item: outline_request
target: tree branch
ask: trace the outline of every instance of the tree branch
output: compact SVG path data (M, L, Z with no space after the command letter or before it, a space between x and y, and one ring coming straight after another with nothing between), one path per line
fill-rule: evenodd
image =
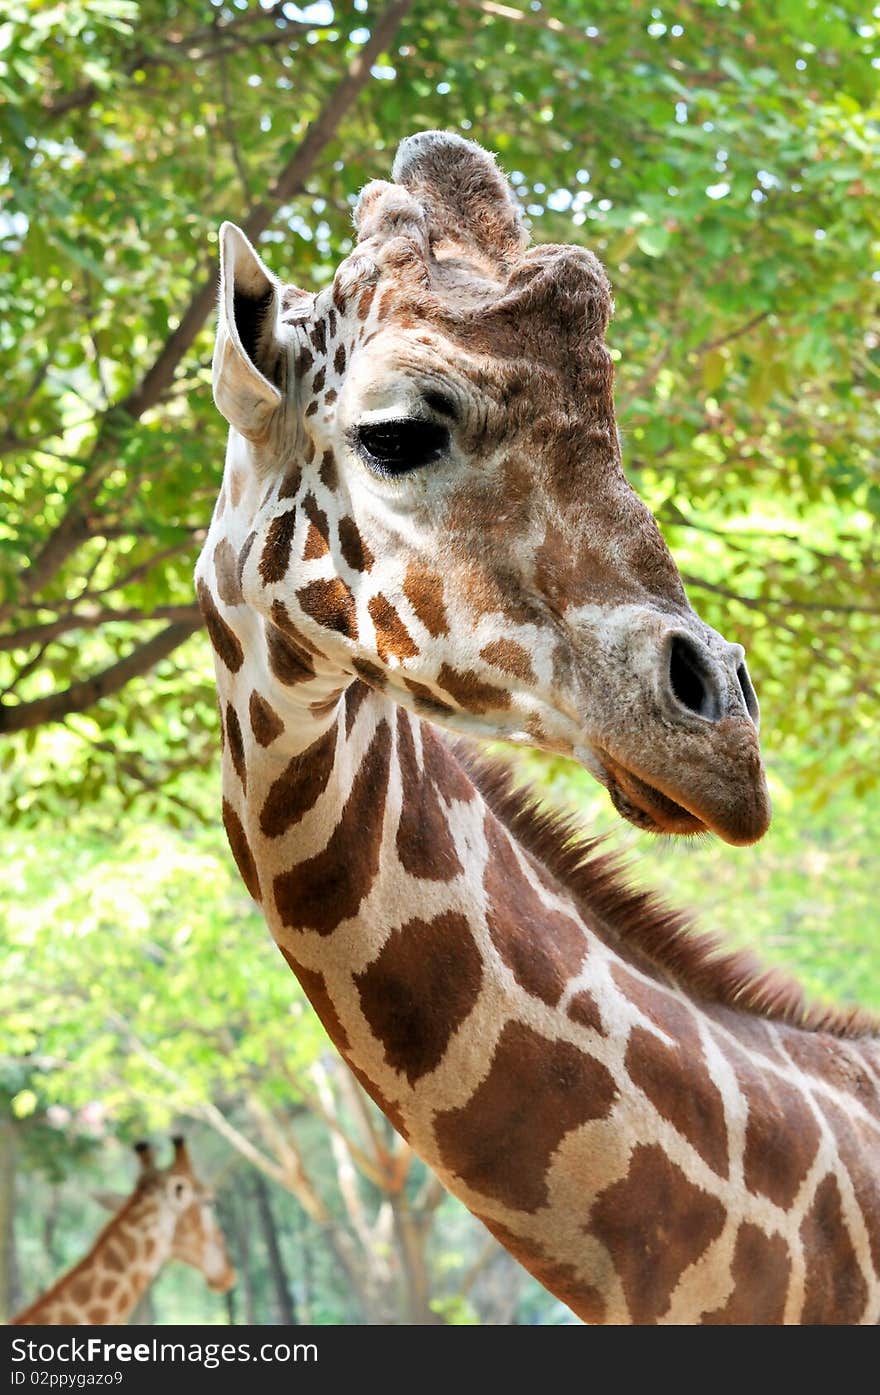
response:
M133 608L117 610L110 609L85 612L70 612L52 621L37 625L32 625L11 633L0 636L0 651L16 650L36 643L45 644L71 631L97 628L107 624L126 622L146 623L163 620L186 623L191 622L195 628L201 624L201 617L197 604L165 605L148 612Z
M695 351L699 356L703 355L747 334L760 323L767 319L772 312L767 309L756 314L739 327L714 339L702 342Z
M805 612L827 612L848 615L857 614L876 615L880 614L880 606L839 604L827 602L804 602L779 598L745 596L721 585L708 582L691 574L682 573L682 579L686 584L718 595L741 604L746 608L762 612L768 609L798 613Z
M69 508L22 579L24 595L37 594L57 572L68 557L91 532L85 509L97 493L104 478L116 463L113 423L118 430L124 416L136 420L159 403L172 383L179 364L213 311L216 295L216 274L204 267L204 279L184 311L177 326L138 385L106 415L95 443L91 459ZM247 236L255 242L266 229L281 206L301 191L322 150L334 136L342 120L368 82L372 65L392 40L415 0L392 0L374 24L370 38L354 58L275 183L264 202L252 207L241 224Z
M120 690L133 678L142 675L166 657L195 632L200 622L191 621L171 624L150 640L134 650L124 659L85 680L72 684L69 688L29 702L12 705L0 705L0 733L9 734L60 720L72 713L83 711L98 701Z
M393 38L415 0L392 0L373 28L370 38L352 61L317 117L307 129L296 151L278 177L265 202L252 207L240 225L250 240L256 241L268 227L280 207L302 191L319 155L335 134L342 120L368 81L373 64ZM216 276L212 273L198 289L185 310L178 326L139 385L120 405L130 416L138 418L157 403L172 380L178 364L211 313L216 295Z
M153 53L142 51L130 58L123 71L128 78L137 71L149 68L173 66L182 61L196 61L214 56L214 51L202 48L205 41L215 41L219 32L226 52L233 52L238 46L250 46L255 40L244 40L241 45L236 41L240 32L256 22L269 21L273 30L255 41L262 43L286 42L290 36L330 27L326 25L288 19L283 13L284 3L277 3L269 9L255 9L222 25L213 24L194 31L178 39L169 40L164 51ZM101 95L101 89L92 81L71 92L52 98L44 98L43 107L48 118L57 118L88 106Z

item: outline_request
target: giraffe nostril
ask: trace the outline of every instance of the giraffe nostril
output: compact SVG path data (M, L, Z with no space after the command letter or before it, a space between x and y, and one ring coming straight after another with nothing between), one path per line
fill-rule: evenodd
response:
M759 707L756 695L746 667L744 663L737 666L736 675L746 708L753 722L757 725L759 717Z
M682 635L675 635L672 640L669 667L669 679L672 692L679 703L691 712L710 719L717 717L717 706L703 661L694 645Z

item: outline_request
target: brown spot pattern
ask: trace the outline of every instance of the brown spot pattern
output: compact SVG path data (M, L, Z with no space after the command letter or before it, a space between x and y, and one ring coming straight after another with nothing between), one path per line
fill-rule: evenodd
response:
M262 897L256 865L240 818L229 802L224 798L222 805L222 816L229 843L240 874L248 891L254 900L261 901Z
M403 586L404 593L418 618L432 636L436 638L448 633L448 622L446 614L442 578L420 563L410 562L407 569Z
M805 1298L800 1320L803 1325L824 1324L856 1324L862 1318L868 1295L867 1286L860 1270L844 1217L839 1189L835 1178L829 1173L817 1188L814 1200L800 1227L806 1263Z
M405 1072L410 1085L439 1065L453 1035L471 1011L479 996L482 974L481 958L465 916L450 911L429 921L415 918L389 935L378 956L363 973L354 976L362 1009L371 1029L383 1045L386 1061L393 1069Z
M265 584L276 582L284 577L289 569L292 543L296 523L297 511L294 507L275 517L269 526L258 569Z
M686 1006L671 992L648 984L618 965L611 968L612 976L625 996L639 1008L650 1021L674 1042L670 1047L644 1029L635 1027L631 1035L626 1061L635 1082L646 1094L660 1114L675 1126L719 1176L727 1177L729 1168L727 1130L722 1098L708 1071L695 1019Z
M673 1039L674 1045L667 1045L652 1032L637 1026L632 1029L627 1047L625 1066L635 1086L643 1091L662 1118L668 1120L691 1144L717 1175L727 1178L729 1169L727 1128L722 1098L707 1069L697 1030L690 1014L670 996L664 1016L663 1029Z
M479 1215L481 1221L507 1250L547 1289L570 1307L573 1312L588 1324L601 1324L605 1317L605 1304L599 1292L590 1284L581 1278L573 1266L548 1259L544 1250L538 1242L518 1235L496 1220Z
M385 673L375 665L366 660L355 658L352 662L352 667L366 685L380 691L384 690L387 685L387 679Z
M734 1062L739 1087L748 1105L743 1164L745 1183L749 1190L766 1196L777 1205L785 1209L791 1206L816 1154L820 1139L819 1128L801 1093L790 1084L777 1076L761 1077L745 1056L736 1053Z
M343 695L344 689L340 687L332 691L327 697L313 701L309 703L309 711L315 716L322 719L330 715L335 711L340 699Z
M256 531L251 531L248 535L243 544L238 557L237 566L237 570L239 590L241 590L243 574L245 567L256 537Z
M339 520L338 529L340 548L344 560L352 570L360 573L367 572L372 568L375 559L370 549L363 540L354 520L344 514Z
M484 875L487 903L486 920L494 945L520 985L527 991L553 1007L558 1002L569 980L578 973L587 952L587 942L583 929L575 920L545 905L527 879L518 862L509 838L491 812L487 812L484 826L489 852Z
M104 1267L114 1273L123 1273L128 1262L123 1252L116 1244L111 1242L103 1250L101 1256Z
M237 554L228 539L223 538L217 545L214 551L214 563L218 592L222 600L231 607L243 602Z
M269 703L258 693L254 690L251 694L249 701L249 713L251 728L255 738L260 746L267 747L284 731L284 723Z
M285 475L279 488L278 496L279 500L294 497L298 492L302 479L302 470L300 464L295 462L290 467Z
M522 1022L511 1021L502 1030L487 1074L465 1105L435 1115L435 1132L443 1163L471 1188L516 1209L532 1213L547 1201L546 1175L550 1160L566 1133L588 1121L606 1117L617 1095L613 1079L603 1064L566 1042L547 1039Z
M854 1096L870 1116L880 1122L880 1097L871 1077L854 1055L849 1043L842 1043L821 1032L788 1031L785 1036L785 1045L789 1056L801 1070L829 1083L847 1094Z
M601 1192L591 1208L588 1229L606 1246L619 1276L634 1324L654 1323L666 1313L672 1294L685 1269L702 1256L709 1245L721 1234L727 1214L721 1202L690 1181L657 1145L637 1145L633 1150L627 1175Z
M404 1139L409 1140L410 1136L400 1108L386 1096L370 1077L350 1059L348 1065L354 1075L364 1089Z
M289 686L308 681L316 675L311 657L301 644L272 624L266 627L266 636L269 665L275 675L283 684Z
M313 929L324 935L330 934L344 920L354 915L370 889L379 867L385 804L389 774L391 737L387 722L383 720L379 724L354 780L351 792L325 850L275 878L274 885L275 900L282 923L291 928Z
M468 711L479 714L492 710L506 710L510 704L510 696L508 692L484 681L473 670L459 671L444 662L441 666L436 682L456 700L461 707Z
M512 640L503 638L487 644L480 652L480 657L490 664L527 682L535 682L535 675L530 656L524 647Z
M292 757L282 774L271 784L260 813L260 829L267 838L279 837L285 833L312 808L326 788L334 766L337 730L334 725L302 752Z
M398 709L397 734L397 755L402 784L402 805L396 840L397 854L404 869L415 877L439 881L448 881L461 874L462 870L446 815L440 803L436 789L427 771L423 777L418 769L414 742L409 717L402 709Z
M880 1172L877 1165L880 1148L875 1131L870 1129L854 1116L848 1116L827 1098L817 1093L817 1099L834 1134L839 1158L848 1175L867 1230L872 1260L876 1272L880 1276Z
M369 600L368 610L374 624L377 651L382 661L386 663L392 658L402 661L409 657L418 655L419 650L406 629L395 607L380 593Z
M304 612L312 617L322 627L335 631L353 640L357 639L357 628L354 598L350 589L340 577L315 581L297 591L297 599Z
M346 359L346 353L343 345L339 344L336 349L334 357L334 368L337 375L341 375L345 369Z
M296 976L331 1040L340 1052L344 1054L349 1050L349 1039L338 1015L336 1007L328 991L325 978L320 972L311 970L299 963L283 945L278 946L288 965Z
M244 660L243 649L236 634L221 616L206 584L200 579L197 585L197 594L199 604L213 648L227 668L233 673L237 672Z
M350 738L358 712L370 689L363 682L356 680L345 690L345 733L346 739Z
M303 554L304 560L309 560L321 557L329 553L329 533L327 516L319 507L313 493L307 493L302 503L303 509L309 521L309 527Z
M319 478L328 490L332 491L336 489L338 481L334 451L329 448L323 452L319 474Z
M304 634L290 615L284 602L276 599L272 604L271 611L272 622L278 629L282 631L309 655L320 656L321 652L308 636Z
M402 680L406 688L417 700L417 706L419 710L429 715L449 716L453 714L455 710L451 705L443 702L425 685L413 679L406 675L402 675Z
M599 1034L604 1035L604 1029L598 1004L592 994L585 988L573 995L567 1007L566 1012L570 1019L579 1025L596 1030Z
M475 795L475 788L441 736L428 726L421 726L422 740L423 764L426 775L447 801L469 802Z
M246 792L247 784L244 744L240 722L235 708L230 701L226 709L226 726L229 749L234 768L239 777L244 792Z
M731 1269L734 1287L727 1301L722 1307L705 1314L700 1321L707 1325L779 1325L783 1323L790 1273L790 1258L787 1244L781 1236L767 1234L755 1225L746 1222L739 1226Z

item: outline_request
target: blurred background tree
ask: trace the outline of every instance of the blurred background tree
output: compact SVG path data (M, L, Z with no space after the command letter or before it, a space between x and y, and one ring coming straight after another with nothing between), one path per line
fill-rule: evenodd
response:
M210 654L193 601L191 572L218 490L226 433L209 393L218 224L227 217L244 226L278 275L316 289L351 247L351 204L367 179L387 176L398 139L421 127L455 128L499 153L538 240L584 242L604 259L615 287L618 411L629 478L656 513L702 615L747 646L760 697L777 818L759 849L671 847L615 825L603 796L564 763L524 759L523 772L639 856L636 872L732 935L797 970L811 992L877 1007L878 659L878 291L878 20L858 0L684 0L674 5L402 0L309 5L195 0L7 0L0 29L0 733L0 796L5 817L0 1063L0 1305L14 1309L87 1248L103 1220L90 1191L131 1181L127 1144L141 1133L185 1124L219 1184L221 1211L243 1279L226 1304L172 1265L155 1288L155 1320L567 1322L572 1317L515 1267L457 1205L440 1193L343 1072L237 884L219 832L216 716Z

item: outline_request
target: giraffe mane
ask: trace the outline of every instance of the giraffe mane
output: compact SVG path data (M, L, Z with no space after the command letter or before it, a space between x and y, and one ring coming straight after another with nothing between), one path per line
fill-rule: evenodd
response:
M482 754L462 741L456 741L453 752L497 818L519 842L572 895L580 908L601 922L603 937L686 989L695 998L805 1030L849 1040L880 1035L880 1017L860 1007L841 1007L807 999L802 986L784 970L766 967L750 950L728 950L721 934L696 930L693 912L669 906L657 892L632 886L629 859L617 851L601 851L606 838L586 835L572 815L543 807L533 786L518 784L510 764L504 758Z

